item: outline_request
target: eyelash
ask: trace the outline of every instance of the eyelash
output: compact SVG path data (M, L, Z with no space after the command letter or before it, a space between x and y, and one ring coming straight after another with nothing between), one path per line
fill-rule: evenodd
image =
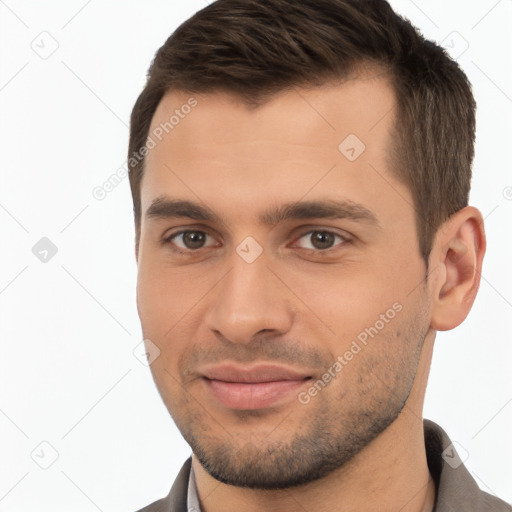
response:
M211 236L205 231L197 229L187 229L174 233L163 239L162 244L170 246L173 252L184 255L188 254L192 254L200 250L209 247L201 247L197 249L184 249L176 246L172 243L175 238L186 233L201 233L207 236ZM343 240L343 242L327 249L298 248L308 251L313 251L320 254L325 254L335 250L341 246L343 246L352 242L350 238L341 235L333 231L322 229L311 229L304 232L294 239L299 240L305 236L316 232L319 233L326 233L331 234Z

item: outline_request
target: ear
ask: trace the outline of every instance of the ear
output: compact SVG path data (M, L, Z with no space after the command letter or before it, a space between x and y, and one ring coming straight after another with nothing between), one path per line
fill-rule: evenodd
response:
M479 286L483 259L486 247L486 240L482 215L479 210L471 206L467 206L455 213L441 226L436 235L429 261L429 266L432 270L433 278L431 320L431 327L436 330L450 330L462 323L467 316L474 302Z

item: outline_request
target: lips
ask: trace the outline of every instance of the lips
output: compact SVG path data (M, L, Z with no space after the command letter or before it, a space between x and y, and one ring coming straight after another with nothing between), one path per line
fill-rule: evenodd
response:
M245 368L239 366L225 365L207 368L202 371L203 376L211 380L218 380L227 382L250 383L256 383L271 382L289 380L301 380L310 376L306 374L282 366L266 364L260 364Z
M277 365L267 364L260 364L244 367L232 364L225 364L203 369L201 373L207 392L222 406L232 409L249 410L262 409L280 404L296 395L298 391L311 376L306 373Z

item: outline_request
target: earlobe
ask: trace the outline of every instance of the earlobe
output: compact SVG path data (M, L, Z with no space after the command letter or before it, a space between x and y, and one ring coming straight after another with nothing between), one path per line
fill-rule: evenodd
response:
M467 206L450 217L439 230L436 236L432 250L432 267L437 269L432 291L432 306L431 327L436 330L450 330L462 323L467 316L474 302L479 287L483 258L485 253L486 243L482 214L475 208Z

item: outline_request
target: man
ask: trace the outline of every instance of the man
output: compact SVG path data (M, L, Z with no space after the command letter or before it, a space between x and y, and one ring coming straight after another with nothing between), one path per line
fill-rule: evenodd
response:
M453 329L466 318L477 294L486 242L481 212L468 204L475 129L475 103L466 76L441 48L423 39L408 22L398 17L384 0L217 0L181 25L158 52L149 70L148 81L132 112L129 152L130 180L134 203L138 270L137 303L153 376L164 403L192 450L168 496L143 511L387 511L512 511L506 503L480 490L462 463L443 429L421 416L436 331Z

